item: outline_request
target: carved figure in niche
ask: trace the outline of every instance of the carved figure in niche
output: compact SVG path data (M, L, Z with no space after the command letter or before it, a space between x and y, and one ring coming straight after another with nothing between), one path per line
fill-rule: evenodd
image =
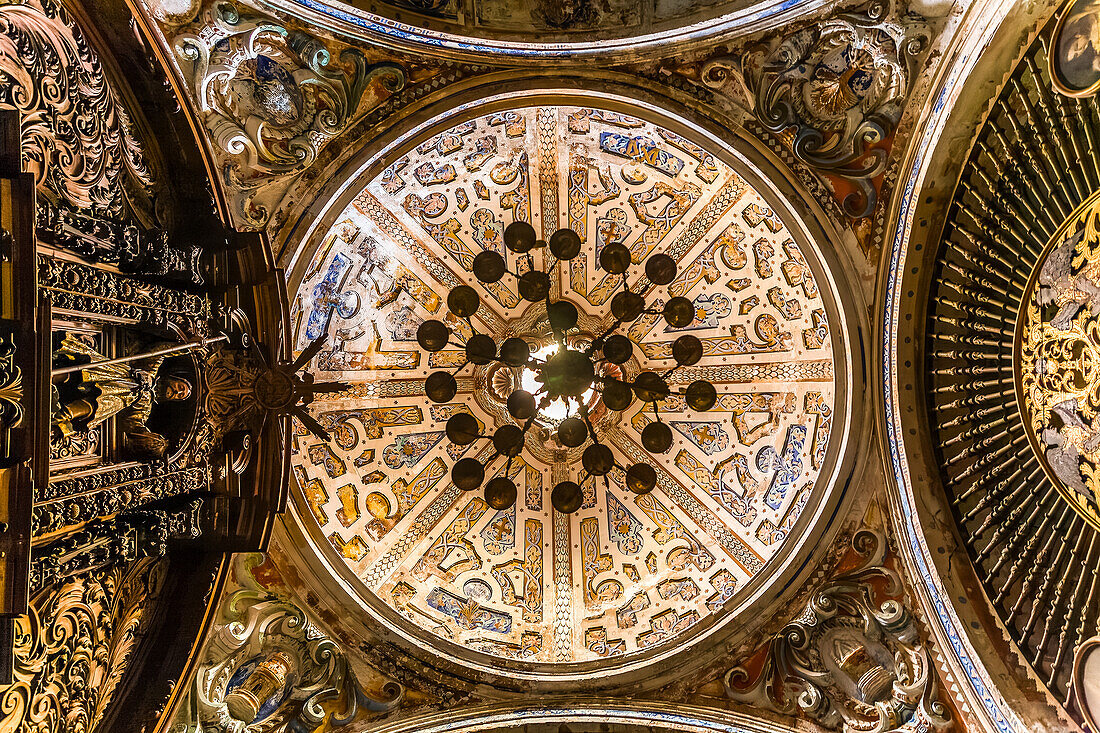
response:
M149 429L147 423L156 404L189 400L192 392L192 384L182 376L161 373L166 355L148 356L124 363L99 364L109 360L89 344L67 332L53 358L53 369L85 364L89 367L56 376L52 389L51 421L56 439L93 428L112 418L117 418L122 433L126 436L127 448L137 457L149 459L163 459L169 444L164 436ZM173 344L158 343L145 350L154 352L160 347Z

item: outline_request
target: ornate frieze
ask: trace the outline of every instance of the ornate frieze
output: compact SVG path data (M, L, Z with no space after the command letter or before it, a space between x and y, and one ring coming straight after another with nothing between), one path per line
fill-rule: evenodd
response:
M154 476L156 472L156 466L151 463L127 463L111 467L105 467L98 471L70 477L61 477L45 484L34 486L34 502L41 503L98 491L111 486L136 483Z
M210 314L210 302L208 298L122 276L106 270L55 258L40 256L38 277L40 287L51 299L54 311L67 311L79 313L85 318L99 316L105 321L140 323L162 327L171 321L189 334L205 335Z
M886 539L880 535L866 530L855 533L851 547L863 562L836 577L814 593L800 615L781 630L768 646L762 664L743 664L728 671L725 678L726 693L733 699L784 713L808 717L827 729L855 733L900 733L950 730L953 725L950 711L940 700L931 654L920 639L911 614L905 606L899 574L885 565Z
M299 605L269 594L252 581L222 599L220 620L206 645L186 702L181 708L172 730L176 733L265 733L269 731L308 731L345 725L366 715L381 713L398 708L406 694L402 685L390 682L375 696L362 688L342 649L311 622ZM238 556L238 575L248 574L241 568L256 556Z
M0 103L16 107L22 119L22 156L26 170L34 172L39 190L45 197L67 207L118 220L126 219L128 211L136 208L151 213L150 199L157 180L127 111L105 76L99 59L82 31L55 0L31 0L0 5Z
M915 77L917 62L930 37L924 20L910 16L899 19L891 13L890 3L874 2L788 33L774 35L756 43L708 58L696 71L702 83L737 101L749 110L764 129L787 141L796 159L843 183L833 189L847 215L857 218L871 215L879 197L876 180L884 173L891 139Z
M202 534L201 517L204 499L194 499L171 509L139 510L108 520L93 521L80 530L44 547L35 548L31 564L30 577L31 593L36 593L53 584L103 568L145 557L158 557L166 554L168 540L196 539Z
M170 244L166 233L160 230L144 231L132 223L122 223L80 212L45 201L39 201L36 211L36 233L40 242L72 251L89 261L100 261L116 264L125 272L164 277L202 284L201 249L197 244Z
M314 162L320 149L345 129L361 111L370 110L406 85L406 70L390 62L369 63L363 52L349 46L334 55L322 40L263 16L244 14L233 3L217 2L202 14L199 20L169 38L222 165L223 182L235 192L235 215L252 228L263 226L287 186Z
M182 470L167 472L144 479L116 484L94 491L35 505L32 514L32 531L35 536L53 533L70 526L75 526L94 518L111 515L158 500L205 490L209 487L209 479L205 468L191 468Z
M0 689L0 730L42 733L57 731L95 731L127 671L133 651L149 623L149 617L165 580L166 562L146 558L135 563L122 563L73 578L34 599L28 614L16 620L14 683Z

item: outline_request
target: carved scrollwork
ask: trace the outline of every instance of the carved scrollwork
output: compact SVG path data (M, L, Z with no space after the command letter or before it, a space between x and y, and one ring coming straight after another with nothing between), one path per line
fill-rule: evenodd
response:
M773 37L736 53L712 58L701 69L701 81L711 88L728 90L745 100L759 122L771 133L793 130L792 153L805 164L847 180L857 189L843 199L844 212L855 218L869 216L878 201L874 180L885 171L887 150L877 146L894 133L914 76L917 59L927 44L928 34L925 24L889 21L889 4L876 2L786 35Z
M92 731L99 724L126 670L133 651L148 622L165 578L166 562L146 558L132 564L121 564L74 578L34 599L28 614L16 620L14 684L0 689L0 729L42 733L61 730Z
M853 733L903 733L950 730L953 724L949 710L939 699L931 656L920 640L910 613L897 597L903 592L898 574L884 565L885 538L868 531L860 531L852 539L853 550L864 558L858 567L841 575L813 594L802 613L772 640L760 672L755 675L741 665L728 670L725 679L726 692L732 699L762 706L784 714L802 714L829 729ZM876 603L878 594L888 597Z
M317 628L297 605L270 595L257 586L251 584L225 597L222 603L222 623L214 630L193 680L190 703L182 707L173 729L177 733L265 733L269 731L312 731L327 724L333 728L345 725L365 714L387 712L399 706L404 699L405 687L393 682L384 685L380 696L369 695L360 685L341 648ZM251 556L239 556L237 563L248 563Z
M42 256L38 259L39 284L51 298L55 310L79 312L84 319L95 321L95 316L103 316L112 321L122 320L159 326L172 322L187 333L200 336L206 335L211 303L208 298L118 275L105 269L90 267L79 263Z
M406 85L406 70L393 63L370 64L359 50L347 47L335 58L319 39L262 17L241 15L234 4L221 2L206 13L203 26L175 36L173 42L216 148L233 160L223 168L226 183L241 192L237 211L250 226L263 226L269 211L255 198L279 178L283 189L313 162L321 148L348 127L369 87L376 91L369 103L373 106Z
M20 424L24 411L22 403L23 395L22 370L15 364L15 347L10 337L0 337L0 428L7 430Z
M155 189L156 180L128 113L103 74L103 68L85 36L60 5L52 0L30 0L0 5L0 102L18 108L22 122L22 155L27 169L34 172L39 190L68 206L117 219L136 204L148 213L153 209L145 201Z

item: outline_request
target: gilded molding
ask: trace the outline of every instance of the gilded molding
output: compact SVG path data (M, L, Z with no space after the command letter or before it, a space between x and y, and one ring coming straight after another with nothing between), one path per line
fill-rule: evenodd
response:
M98 517L111 515L155 501L172 497L206 490L209 485L209 478L204 468L192 468L183 470L162 473L144 479L115 484L96 490L35 505L32 511L32 533L36 536L52 533Z

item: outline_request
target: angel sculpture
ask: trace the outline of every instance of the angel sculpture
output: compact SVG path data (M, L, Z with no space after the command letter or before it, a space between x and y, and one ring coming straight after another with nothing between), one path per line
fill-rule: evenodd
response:
M1038 304L1044 306L1054 303L1060 308L1049 324L1054 328L1064 331L1069 329L1070 324L1082 306L1089 304L1093 317L1100 316L1100 263L1089 262L1077 275L1072 273L1072 259L1083 234L1083 229L1071 237L1052 251L1041 268L1038 277Z
M1062 426L1058 430L1047 428L1043 430L1041 438L1046 447L1045 457L1056 476L1068 487L1094 501L1095 500L1085 483L1080 470L1080 459L1083 457L1093 461L1100 446L1100 416L1093 419L1091 425L1084 422L1078 414L1076 398L1054 405L1052 411L1062 419Z

